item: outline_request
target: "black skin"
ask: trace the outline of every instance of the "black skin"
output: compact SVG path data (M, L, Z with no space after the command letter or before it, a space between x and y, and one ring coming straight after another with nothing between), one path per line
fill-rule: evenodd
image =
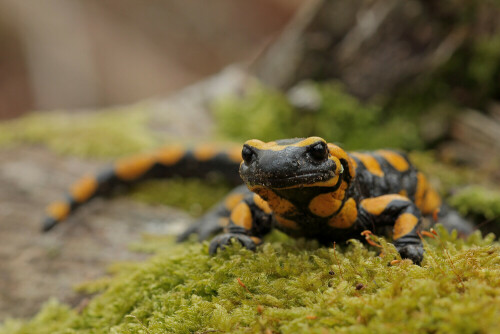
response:
M419 174L403 154L391 152L398 159L399 164L390 161L384 154L368 153L364 155L375 161L363 160L363 156L347 154L337 146L327 143L319 137L289 139L268 143L252 140L244 144L241 155L243 160L239 166L239 175L245 184L236 188L223 203L219 204L181 235L178 240L183 241L192 233L197 234L202 241L219 232L210 244L209 250L212 255L235 239L248 249L254 250L264 236L275 227L292 236L316 239L327 246L353 238L364 240L360 233L368 229L378 235L394 228L394 243L402 258L408 258L418 265L422 261L424 251L418 233L422 226L422 209L429 211L424 204L429 192L419 182ZM63 215L53 211L44 222L43 228L46 232L63 221L69 213L96 196L108 194L118 187L139 182L145 179L179 176L203 176L219 170L230 180L237 180L237 160L227 152L220 152L202 161L197 158L196 151L186 151L174 162L160 159L156 152L154 163L142 168L134 177L125 177L116 166L95 177L97 187L81 199L71 192L63 202L69 212ZM440 221L466 235L472 231L471 225L443 204L438 209Z

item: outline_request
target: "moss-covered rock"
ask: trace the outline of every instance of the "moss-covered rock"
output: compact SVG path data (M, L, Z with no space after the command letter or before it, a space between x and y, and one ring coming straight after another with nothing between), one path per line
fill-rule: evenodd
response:
M287 239L283 242L266 243L256 253L242 249L237 245L214 257L208 255L207 244L192 244L174 245L171 241L157 240L155 248L157 255L146 262L120 268L101 294L95 298L79 313L50 301L35 318L27 322L8 320L0 330L2 334L43 333L189 333L218 332L245 333L254 332L305 333L399 333L403 332L462 333L499 333L498 320L500 313L500 244L492 242L492 235L482 239L478 232L465 241L459 240L439 229L439 238L426 241L426 255L422 266L416 266L407 261L388 263L399 257L395 248L382 239L375 240L382 245L381 256L356 241L337 249L320 247L314 242Z
M160 141L147 125L148 121L148 115L145 111L146 107L141 105L124 108L118 108L89 113L48 112L42 113L40 112L6 122L0 123L0 147L6 147L24 144L39 145L44 146L57 153L85 157L116 157L143 151L158 145Z
M219 99L214 105L215 114L219 131L223 136L238 140L246 140L250 138L257 138L263 140L273 140L281 138L319 136L333 142L338 143L347 149L373 149L383 147L394 147L406 149L422 148L422 142L419 136L417 125L413 120L401 115L388 116L386 112L378 105L370 103L362 103L345 91L340 84L335 83L310 83L311 88L318 94L318 104L313 110L301 110L293 106L284 94L275 90L256 84L250 86L243 96L230 96Z

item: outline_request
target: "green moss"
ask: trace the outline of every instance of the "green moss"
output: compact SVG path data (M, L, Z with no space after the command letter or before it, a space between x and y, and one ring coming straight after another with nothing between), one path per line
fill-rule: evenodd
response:
M494 220L500 224L500 191L478 186L471 186L466 188L465 188L453 195L450 199L450 203L460 211L463 215L478 215L489 220Z
M255 253L242 249L238 244L215 257L207 255L207 244L192 244L174 245L169 241L157 242L156 255L147 262L130 265L118 270L101 295L94 298L80 314L59 305L49 304L33 319L27 322L7 321L0 333L199 333L208 331L239 333L260 332L268 329L280 333L321 333L325 332L346 333L430 332L435 333L489 333L498 332L500 285L500 245L492 242L492 236L482 239L478 232L466 241L460 240L438 228L440 239L426 241L426 256L422 267L413 265L406 260L388 267L388 262L399 256L393 246L382 239L376 239L382 246L383 258L356 241L337 249L320 247L314 242L288 239L284 241L267 243Z
M154 180L142 183L131 193L131 197L142 202L153 204L160 204L178 207L187 211L192 215L197 217L214 205L226 195L231 190L231 186L222 180L213 179L205 181L197 179L188 179L177 178L166 180Z
M27 116L0 124L0 147L4 147L23 144L43 145L58 153L86 157L115 157L146 150L158 144L158 140L147 126L148 117L142 105L125 108L115 109L91 113L75 113L56 112L34 113Z
M362 104L357 99L345 92L341 85L337 83L310 83L318 94L320 102L318 108L313 111L296 110L282 93L256 84L250 87L244 96L233 96L222 98L213 105L219 130L223 135L233 139L244 140L251 138L257 138L263 140L273 140L280 138L320 136L329 141L339 143L347 149L368 149L384 147L417 148L422 146L417 127L415 123L401 116L387 117L385 112L378 106L374 104Z

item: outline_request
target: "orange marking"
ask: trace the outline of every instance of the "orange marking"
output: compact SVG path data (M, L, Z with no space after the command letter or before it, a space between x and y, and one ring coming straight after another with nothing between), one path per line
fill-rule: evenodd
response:
M321 217L326 217L330 216L336 212L337 212L340 207L342 203L342 199L337 199L334 197L335 193L324 193L326 194L321 194L313 198L310 202L308 207L311 212L315 215Z
M122 159L117 161L115 165L115 172L118 177L124 180L133 180L144 174L146 172L152 167L155 162L154 156L150 155L139 155L131 157Z
M353 159L351 159L352 165L354 169L354 171L357 167L357 162Z
M204 145L197 148L193 151L193 153L196 159L200 161L206 161L211 159L215 157L219 152L214 146L210 145Z
M412 231L417 224L418 222L418 218L412 214L410 213L403 213L397 219L393 229L393 239L396 240L402 237Z
M356 207L356 203L353 198L349 198L345 203L341 211L336 215L331 218L328 223L331 227L338 228L348 228L353 225L357 218L358 212Z
M97 180L92 176L86 176L79 180L71 186L70 191L71 195L76 202L83 202L90 198L95 192L98 186Z
M368 154L360 153L354 152L356 153L351 153L360 160L368 171L373 174L377 176L382 177L384 176L384 173L381 168L380 165L376 159L372 156Z
M388 195L385 195L373 198L363 199L360 204L363 208L371 214L375 215L379 215L386 209L390 202L396 200L409 201L409 198L396 194L392 194Z
M249 238L253 241L255 241L253 242L257 245L261 243L262 241L260 238L253 236Z
M241 202L233 209L231 213L230 218L233 223L246 229L246 230L250 230L252 227L252 216L251 211L247 204L243 202Z
M274 215L275 218L279 225L283 227L296 230L300 228L299 227L298 224L294 221L283 217L278 215Z
M63 220L67 217L70 211L70 207L68 203L63 201L59 201L51 204L47 209L47 214L51 217L58 221Z
M173 165L182 159L182 158L185 154L185 150L180 146L169 146L171 147L166 147L161 149L156 152L156 157L157 161L165 165Z
M338 146L330 143L328 143L328 148L331 155L336 157L339 159L343 159L347 161L348 165L348 171L351 177L355 177L356 171L355 173L356 166L356 162L352 159L350 157L345 151Z
M335 174L339 175L342 171L343 173L343 167L340 161L337 157L331 155L328 159L333 161L335 163L336 167Z
M297 211L296 207L289 201L279 196L271 190L267 188L259 186L257 186L250 189L251 191L256 193L266 201L274 213L281 215L293 213Z
M228 226L229 224L229 218L223 217L221 218L219 218L218 221L219 226L224 227Z
M237 163L240 163L242 160L242 149L239 145L238 147L235 147L229 150L228 150L226 154L228 155L229 159Z
M439 195L433 188L429 187L428 188L426 194L425 193L423 204L421 210L424 215L428 215L432 214L437 210L438 210L442 203L441 197Z
M244 194L232 194L228 196L227 196L224 202L224 204L227 210L231 211L232 209L236 207L237 203L238 205L244 197Z
M409 163L408 162L404 157L397 153L389 150L379 150L375 152L380 155L390 164L397 170L401 172L403 172L407 171L410 167Z
M417 184L415 194L415 204L418 208L422 210L422 205L425 193L426 193L428 186L427 180L423 173L419 172L417 174Z
M253 196L253 200L256 205L264 212L268 214L270 214L272 211L268 203L262 199L259 195L255 194Z
M322 142L326 144L325 140L319 137L309 137L297 143L288 145L279 145L274 141L266 143L256 139L248 140L245 144L260 150L264 150L279 151L284 149L287 147L305 147L313 144L318 142Z
M306 319L310 320L314 320L318 318L317 317L316 315L308 315L307 314Z

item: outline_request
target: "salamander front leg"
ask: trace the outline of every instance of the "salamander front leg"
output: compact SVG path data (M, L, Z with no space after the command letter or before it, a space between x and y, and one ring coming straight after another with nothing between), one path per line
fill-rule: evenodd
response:
M417 232L421 223L421 214L419 209L408 198L396 194L392 194L363 200L360 204L360 208L361 214L374 224L376 227L380 227L389 225L393 225L393 242L401 257L411 259L415 264L420 264L423 258L424 249L420 238Z
M219 203L207 213L201 217L194 223L186 229L183 233L178 236L177 241L180 242L187 240L191 234L197 234L199 242L205 240L216 234L221 233L228 224L230 215L235 206L239 204L250 192L246 186L242 185L237 187L232 191Z
M237 205L233 209L229 218L229 225L224 229L224 233L215 237L211 242L209 248L209 253L212 255L216 253L218 249L223 249L231 243L231 239L240 242L246 249L255 250L257 245L263 242L261 238L271 230L272 224L272 217L269 209L267 205L262 199L258 198L257 204L254 199L259 196L255 195L249 195Z

